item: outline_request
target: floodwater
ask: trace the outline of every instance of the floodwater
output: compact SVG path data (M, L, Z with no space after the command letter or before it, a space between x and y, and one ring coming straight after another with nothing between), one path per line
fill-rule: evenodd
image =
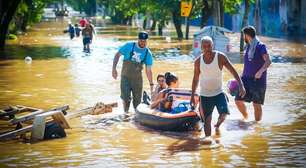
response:
M230 105L231 114L221 128L220 143L222 147L217 148L206 146L199 141L199 137L203 135L203 131L197 131L186 133L175 133L154 131L139 125L132 119L128 121L123 121L117 118L105 122L101 116L84 116L80 119L69 120L72 129L67 130L67 138L45 141L33 144L21 142L16 140L1 142L0 167L171 167L175 165L179 167L285 167L304 167L306 162L306 63L306 44L290 42L285 40L266 38L262 37L263 41L267 43L273 62L268 72L268 86L265 104L263 108L263 119L261 123L255 125L251 105L247 105L251 115L249 122L240 122L241 116L235 106L231 96ZM81 38L70 40L68 36L62 33L66 22L44 22L38 25L25 35L20 37L18 41L11 42L5 51L0 53L5 59L0 60L0 106L21 104L45 109L66 104L70 105L71 111L91 106L100 101L107 102L120 102L119 80L113 80L111 76L112 60L119 46L123 45L126 40L135 39L136 30L123 26L107 26L97 27L98 33L93 42L91 53L83 53ZM168 71L175 72L179 77L181 87L190 88L191 84L193 68L193 58L188 55L191 47L191 40L179 43L175 40L166 42L164 37L155 36L151 39L149 44L155 55L155 60L153 68L154 75ZM241 59L238 54L234 54L230 58L240 73L242 69ZM32 64L26 64L23 59L26 55L33 58ZM238 34L230 34L233 44L238 43ZM123 113L121 104L114 112L115 116ZM224 82L232 78L227 71L224 76ZM144 89L148 89L148 83L145 77ZM213 124L217 118L216 110L213 116ZM234 46L232 51L238 51ZM118 68L120 73L121 61ZM166 33L173 35L171 31Z

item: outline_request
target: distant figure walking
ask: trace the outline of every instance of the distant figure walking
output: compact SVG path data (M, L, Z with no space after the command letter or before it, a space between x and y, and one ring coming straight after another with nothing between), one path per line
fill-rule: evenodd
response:
M95 28L93 24L92 25L92 20L89 20L88 23L91 29L93 34L96 35ZM91 38L91 43L93 39L93 35Z
M72 24L70 22L69 25L68 30L70 37L70 39L73 39L75 35L75 30Z
M75 24L75 33L76 37L79 37L80 35L81 29L78 24Z
M82 18L79 22L80 25L83 29L85 27L88 22L83 16Z
M91 29L89 23L87 23L85 27L82 31L83 41L84 48L82 49L86 52L90 52L90 46L89 48L93 34L93 32L92 27Z

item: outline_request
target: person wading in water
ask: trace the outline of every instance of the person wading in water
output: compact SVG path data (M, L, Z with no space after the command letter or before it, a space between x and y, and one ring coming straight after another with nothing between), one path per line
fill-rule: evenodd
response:
M138 42L129 42L122 46L116 54L113 62L112 75L114 79L117 79L118 74L116 69L120 56L123 55L123 62L121 74L121 80L120 84L121 92L121 96L120 96L123 101L123 105L125 113L128 112L131 100L131 92L133 96L133 106L135 110L141 102L142 93L143 85L143 81L142 74L143 64L145 64L146 73L150 86L150 90L152 94L153 90L153 86L154 86L152 78L152 72L151 67L153 63L153 58L152 54L150 50L147 46L148 32L140 32L138 35Z
M246 89L246 93L245 97L240 97L242 96L237 95L235 99L236 104L239 110L242 114L245 120L248 119L248 115L246 107L244 102L253 102L255 120L259 122L262 118L262 106L264 103L266 89L267 81L267 70L271 63L269 55L266 48L266 45L259 40L256 35L256 29L252 26L247 26L242 30L244 34L244 38L246 43L246 49L244 57L244 67L242 75L242 79L244 86Z
M83 50L86 52L90 52L90 46L91 40L93 37L93 31L88 23L87 23L85 27L82 31L83 41L83 46L84 46Z
M213 42L210 36L204 36L201 40L202 52L201 56L196 59L194 65L194 74L192 84L192 93L190 103L193 106L195 106L195 92L200 80L200 114L201 118L204 123L204 130L206 138L211 136L211 128L212 114L215 107L217 107L218 112L219 116L218 120L215 126L216 133L218 134L220 125L222 124L226 117L229 112L226 96L222 89L223 76L222 73L223 67L229 70L229 71L239 83L239 94L242 98L245 94L245 90L243 86L242 82L237 72L232 65L226 56L222 53L218 51L213 50ZM207 140L211 141L209 137Z

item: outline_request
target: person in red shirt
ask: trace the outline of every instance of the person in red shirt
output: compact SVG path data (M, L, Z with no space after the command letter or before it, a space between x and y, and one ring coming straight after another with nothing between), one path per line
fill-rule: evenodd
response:
M79 22L79 23L81 27L85 27L86 23L88 23L88 22L83 16L82 18Z

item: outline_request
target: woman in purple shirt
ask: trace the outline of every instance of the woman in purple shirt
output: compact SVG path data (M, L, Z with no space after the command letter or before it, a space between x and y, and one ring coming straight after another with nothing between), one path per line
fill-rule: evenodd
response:
M243 82L244 86L246 90L246 94L244 97L236 96L235 102L239 110L243 115L244 119L248 119L248 114L244 102L251 102L253 103L255 118L256 121L260 121L262 118L262 106L264 103L266 87L267 73L267 68L271 65L271 61L266 48L265 44L258 40L256 36L256 29L252 26L248 26L243 29L244 37L246 44L246 51L244 57L244 66L243 73L241 78Z

